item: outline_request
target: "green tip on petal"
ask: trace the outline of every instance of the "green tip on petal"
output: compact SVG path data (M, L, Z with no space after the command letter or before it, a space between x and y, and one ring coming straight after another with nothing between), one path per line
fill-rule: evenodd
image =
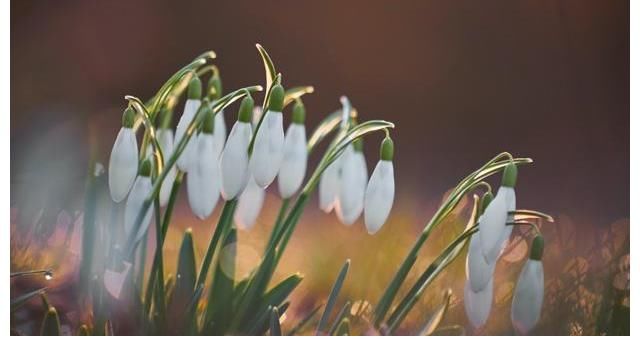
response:
M494 197L492 193L493 192L485 192L482 198L481 205L481 209L480 214L484 213L484 212L487 208L493 199Z
M511 162L505 168L503 172L502 182L501 185L507 187L515 187L517 179L517 176L518 172L515 163Z
M362 152L363 150L363 142L362 138L359 138L353 141L353 147L356 152Z
M160 123L159 128L166 129L170 127L173 114L173 110L163 107L160 113Z
M197 100L201 99L202 95L202 84L200 78L196 75L194 74L193 78L190 80L188 88L188 99L197 99Z
M543 255L544 249L544 240L542 236L538 235L533 239L530 252L530 259L540 261Z
M292 122L298 124L304 124L306 113L305 107L302 101L298 100L294 105L293 110Z
M127 107L124 111L122 117L122 126L126 128L132 128L134 125L136 114L135 110L131 107Z
M284 97L285 93L283 88L281 84L277 84L273 86L269 96L268 110L276 112L282 112L284 104Z
M140 176L149 177L151 174L151 160L147 158L147 159L144 160L140 166L139 170L139 174Z
M222 95L222 84L221 79L218 75L214 75L209 79L207 87L207 94L210 99L215 100L221 97Z
M253 114L254 105L254 101L250 94L247 94L243 99L240 105L240 106L238 114L238 121L247 123L251 121Z
M204 133L213 133L214 131L214 121L215 123L213 110L208 106L210 105L205 105L202 111L205 116L203 120L203 129L202 129Z
M382 142L380 150L380 156L381 160L390 161L393 159L394 151L394 145L393 140L389 137L385 137L385 138Z

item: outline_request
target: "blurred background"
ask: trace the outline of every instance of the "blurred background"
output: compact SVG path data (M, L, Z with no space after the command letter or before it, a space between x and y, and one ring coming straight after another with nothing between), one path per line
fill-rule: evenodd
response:
M99 160L105 164L119 127L126 93L149 99L170 75L203 51L214 49L226 91L264 81L264 70L253 44L260 43L268 50L287 86L314 85L315 93L305 97L308 130L340 105L337 98L347 94L363 119L383 119L395 122L397 192L394 211L386 227L376 236L367 236L361 222L348 228L310 204L288 250L282 275L298 270L306 275L293 306L322 300L345 258L353 259L349 297L375 300L447 191L462 178L501 151L534 159L534 164L519 171L518 207L544 211L556 217L556 224L543 227L551 252L546 256L548 291L563 290L555 300L548 293L544 311L564 311L542 319L539 334L595 334L599 307L612 290L628 296L629 202L629 6L627 1L329 1L311 2L289 1L43 1L11 1L11 176L12 236L58 236L78 228L70 223L81 212L90 140L97 142ZM440 291L450 286L458 300L447 317L447 324L466 326L462 297L464 261L456 262L412 316L422 321L441 300ZM495 316L481 333L511 334L508 318L509 299L523 256L500 264L505 282L497 286ZM247 266L256 259L278 209L277 192L271 188L257 227L239 237L246 242ZM167 251L176 250L182 229L193 225L202 253L218 213L203 223L193 217L184 198L179 204L180 222L171 233ZM418 266L423 266L453 237L442 230L427 246ZM12 270L31 264L63 263L53 257L20 256L12 246ZM364 141L370 170L374 166L381 136ZM236 106L226 112L227 126L233 123ZM613 286L620 271L628 279ZM460 209L459 224L464 224L465 207ZM499 298L505 299L504 310L500 312Z

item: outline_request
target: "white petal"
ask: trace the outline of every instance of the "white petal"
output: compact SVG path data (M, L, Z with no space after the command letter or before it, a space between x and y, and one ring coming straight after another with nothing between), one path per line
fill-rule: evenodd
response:
M142 209L145 199L149 197L152 189L151 181L149 177L139 176L137 177L125 204L124 219L124 224L125 232L127 239L133 232L134 224ZM151 220L153 209L150 207L143 218L136 234L137 239L141 237L145 234Z
M369 234L374 234L380 229L385 222L390 212L393 202L395 189L393 165L391 161L380 160L374 170L368 183L365 195L364 211L366 228Z
M248 154L247 150L251 139L252 131L250 123L236 122L233 127L220 158L221 184L221 194L225 200L231 200L240 194L244 189L247 183L248 177Z
M466 263L466 275L473 292L478 292L484 289L492 278L495 268L496 263L495 261L491 264L487 263L482 253L481 243L477 232L472 235L469 245Z
M333 209L337 200L340 186L340 156L335 161L330 164L322 173L319 184L319 203L320 209L329 214Z
M127 262L124 262L124 267L123 271L119 272L114 271L109 269L105 270L103 278L104 286L108 293L114 298L119 299L125 282L130 274L131 264Z
M226 124L224 118L224 114L222 110L215 115L214 124L214 136L217 142L218 142L222 145L219 147L224 147L225 140L226 140L227 131Z
M261 125L257 132L252 153L249 164L251 173L260 187L266 188L275 178L280 168L283 156L284 140L283 122L282 112L267 111L264 117Z
M188 199L192 210L196 216L203 220L207 218L212 212L216 205L220 194L218 163L217 157L220 150L217 146L219 144L213 135L203 133L198 136L196 152L193 156L194 160L191 165L191 169L187 175L187 183Z
M346 225L351 225L360 215L363 209L364 203L364 197L366 189L366 173L363 182L362 169L362 159L364 158L360 152L356 152L352 146L348 146L345 150L341 160L341 165L340 182L337 203L335 207L337 216L342 223Z
M502 236L500 242L492 249L487 257L485 257L485 260L494 259L495 257L496 261L508 244L509 239L513 230L513 225L508 225L508 223L513 223L514 219L514 215L508 215L507 219L507 223L504 227ZM505 188L505 199L507 202L507 211L516 211L516 201L515 192L513 188Z
M118 134L110 155L108 181L111 197L116 203L124 200L132 186L138 171L138 149L136 137L133 129L122 127Z
M307 160L306 134L304 125L293 123L289 127L285 136L284 149L284 153L282 162L278 176L278 186L282 198L289 198L299 189L303 181L306 172Z
M255 223L263 205L265 194L264 189L258 186L254 179L251 177L248 182L246 187L239 199L238 205L234 215L234 221L237 227L242 230L248 230L252 228Z
M174 142L174 146L177 147L179 142L185 134L188 127L193 120L201 104L200 100L194 99L188 99L185 103L185 107L183 113L180 118L176 129L176 133ZM190 164L191 158L195 149L195 144L193 136L181 154L177 161L177 165L180 170L187 172Z
M174 138L172 129L158 129L157 134L157 139L160 146L162 150L164 158L164 164L166 165L173 152ZM175 164L170 170L163 182L161 188L159 196L160 206L164 207L168 202L173 184L177 173Z
M541 261L535 260L528 260L525 264L520 274L514 293L512 304L511 317L512 323L517 332L521 334L527 334L538 322L540 315L544 298L544 276L543 267Z
M489 316L493 300L493 278L491 278L485 289L478 292L474 292L471 287L469 281L466 281L464 291L464 303L466 314L471 324L475 329L479 328L485 324Z
M483 254L485 258L489 263L493 263L497 258L502 246L508 214L509 205L508 196L511 195L507 192L514 189L505 187L500 187L496 196L491 202L484 213L479 223L479 235Z

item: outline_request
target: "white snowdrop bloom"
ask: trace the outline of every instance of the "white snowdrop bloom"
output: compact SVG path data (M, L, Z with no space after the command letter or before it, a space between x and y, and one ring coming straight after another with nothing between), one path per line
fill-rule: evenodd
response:
M279 85L275 85L271 91L267 110L260 125L257 130L251 155L249 165L251 173L259 186L265 188L270 185L278 173L282 162L284 151L284 141L283 118L282 112L284 96L284 89Z
M226 136L227 130L223 112L221 109L215 116L215 123L214 125L215 129L213 134L217 143L223 148L226 140Z
M238 117L238 121L233 126L220 157L221 185L221 191L222 197L226 200L230 200L236 198L244 189L247 184L249 173L248 166L249 160L247 151L252 137L251 117L253 108L253 100L250 96L246 96L243 100L240 106Z
M367 184L368 176L366 162L362 149L362 143L358 140L351 146L347 147L341 161L341 169L339 191L336 207L336 212L339 219L344 225L350 225L358 219L364 208L364 200Z
M126 281L129 276L131 268L131 263L124 262L124 268L122 271L118 272L110 269L106 269L103 276L103 282L106 290L114 299L119 299L123 289Z
M492 276L484 289L474 292L471 286L470 281L466 281L464 289L464 304L467 317L474 328L477 329L484 325L486 322L490 313L493 301L493 278Z
M211 77L207 85L207 96L211 101L210 107L213 111L213 108L222 95L222 83L219 75L216 71ZM215 121L214 128L215 126L214 135L215 139L222 144L223 148L225 142L227 133L227 129L224 117L224 113L221 109L215 116Z
M135 113L132 108L127 108L123 114L123 125L118 134L112 149L109 162L108 183L112 200L116 202L121 202L128 194L133 184L138 171L138 149L136 137L133 128Z
M197 136L196 147L190 169L187 175L187 186L188 200L192 210L196 216L203 220L207 218L212 212L216 205L220 194L220 178L218 162L218 158L222 149L220 142L215 138L214 121L213 113L208 106L205 110L206 117L204 120L202 133Z
M174 137L172 129L168 128L161 128L157 130L157 140L162 150L165 168L169 159L173 153L174 141ZM170 169L161 186L159 197L161 207L163 207L167 205L170 195L177 173L177 170L174 164Z
M325 169L320 177L319 188L319 203L320 209L329 214L333 209L337 200L340 186L340 167L341 155Z
M515 209L515 193L514 188L517 176L517 167L512 163L505 168L501 186L496 196L491 202L483 214L483 218L479 222L479 235L481 243L482 251L486 261L491 264L497 259L502 249L503 245L511 231L507 226L509 210Z
M198 110L201 105L201 94L202 88L200 80L197 76L194 76L189 83L188 94L188 98L185 103L184 111L178 122L176 129L174 144L174 147L177 147L179 142L182 140L189 126L194 119ZM185 147L177 161L177 165L179 169L185 172L188 172L193 153L195 149L195 141L193 136Z
M541 312L544 296L544 277L543 266L541 260L543 254L544 242L542 236L537 236L532 243L530 257L525 264L521 272L516 285L512 302L511 317L512 323L517 332L521 334L526 334L530 332L538 322Z
M477 293L486 288L488 283L492 279L496 264L496 260L492 263L488 263L483 256L478 233L476 232L471 237L469 245L466 263L466 274L470 287L473 292Z
M280 194L283 199L290 198L300 187L303 181L306 171L307 165L307 141L304 123L304 105L299 101L294 105L292 122L288 127L284 143L284 153L282 162L278 176L278 185Z
M145 199L146 199L150 196L152 189L151 176L151 164L150 160L145 160L141 165L139 175L137 177L125 204L124 217L124 226L126 238L129 238L134 232L136 239L141 238L146 232L151 220L153 209L148 208L137 230L133 231L136 220L138 216L142 211Z
M263 205L265 196L265 190L259 186L258 186L253 177L250 177L244 190L240 196L236 210L234 214L234 222L239 230L248 230L252 228L255 223Z
M390 137L386 137L381 144L381 149L380 160L376 166L370 178L365 192L364 209L364 213L365 225L369 234L373 234L377 232L385 222L391 210L395 193L394 170L392 161L394 148L393 147L393 142Z

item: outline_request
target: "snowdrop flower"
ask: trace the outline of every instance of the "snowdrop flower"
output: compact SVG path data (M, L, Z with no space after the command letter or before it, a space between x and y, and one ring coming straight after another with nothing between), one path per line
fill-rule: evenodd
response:
M386 137L381 144L380 159L373 172L366 188L364 203L364 213L365 225L369 234L373 234L377 232L385 222L390 212L393 203L395 187L394 178L394 171L392 162L394 150L393 142L390 137Z
M186 101L183 113L179 120L176 130L174 145L176 147L185 134L189 126L194 119L197 112L201 104L201 95L202 87L200 79L194 75L189 84L188 91L188 97ZM177 161L177 165L179 169L185 172L188 172L193 154L196 148L195 139L195 132L182 152Z
M470 287L473 292L477 293L484 289L492 278L495 269L496 261L489 263L486 261L482 252L482 247L478 232L475 232L470 239L466 263L466 274ZM480 215L493 199L492 192L486 192L483 197L480 209ZM482 218L482 214L479 219L479 222Z
M344 225L350 225L358 219L364 208L364 200L367 184L368 177L366 161L363 151L362 142L359 138L353 144L346 148L341 160L341 165L340 180L338 196L336 203L336 212L339 219Z
M269 96L269 101L267 109L256 135L249 165L251 173L260 187L265 188L270 185L275 178L279 171L283 157L284 149L284 141L283 118L282 114L284 95L284 90L282 86L278 84L273 87Z
M137 177L125 204L124 219L124 224L125 234L128 238L132 233L136 233L135 238L138 239L144 236L151 220L152 214L152 210L150 207L142 219L137 231L133 231L136 220L138 216L141 212L145 201L150 195L152 190L151 176L151 161L147 159L141 164L138 177Z
M220 177L218 163L218 158L222 150L222 145L215 137L215 122L213 112L207 105L200 113L204 116L202 133L196 137L196 148L192 157L192 161L190 165L190 170L187 175L187 184L188 200L192 210L196 216L203 220L209 216L215 207L219 198L220 192Z
M246 186L239 199L237 208L234 215L234 221L238 229L245 230L251 229L255 223L263 205L265 196L265 190L256 184L254 177L250 177Z
M249 165L248 150L252 135L251 121L254 102L250 95L247 95L241 103L238 115L238 120L233 127L220 157L221 183L221 191L222 197L226 200L230 200L236 198L244 189L247 184L249 176L248 163Z
M284 143L284 153L282 162L278 176L278 185L280 194L283 199L290 198L300 187L303 181L306 171L307 163L307 141L304 123L305 117L305 109L302 101L297 101L293 109L292 123L288 127Z
M134 182L138 169L138 148L135 133L133 129L135 118L135 112L130 106L123 112L122 127L118 134L110 155L109 168L108 183L112 200L116 202L121 202L128 194Z
M517 282L512 303L511 316L512 323L517 332L521 334L527 334L535 326L539 319L544 297L544 274L541 260L544 248L544 241L542 237L538 235L532 242L529 259L525 264L521 272Z
M170 122L172 114L171 110L163 110L162 115L162 123L160 127L156 132L157 140L163 153L164 165L166 166L168 160L173 153L174 143L174 138L173 131L170 127ZM159 198L161 208L167 205L170 195L177 173L175 165L170 169L161 186Z
M329 214L333 209L337 200L340 184L340 167L341 155L325 169L321 176L319 184L319 203L320 209Z
M131 263L124 262L124 268L121 272L117 272L113 270L108 269L104 271L103 282L106 290L114 299L119 299L123 289L125 283L130 274L131 267Z
M492 276L484 289L475 292L472 288L469 280L466 281L464 289L464 303L466 314L472 326L477 329L485 324L489 316L493 300L493 277Z
M511 163L505 167L501 185L496 196L491 202L484 213L482 218L479 222L479 238L481 243L482 253L486 261L490 264L496 261L506 241L512 230L512 225L507 225L508 219L508 212L515 210L515 193L514 189L517 178L517 169L514 163Z
M224 114L221 109L215 116L215 121L214 125L215 129L213 134L216 141L220 143L223 148L226 138L227 131L226 124L224 118ZM216 102L222 95L222 83L219 75L213 75L210 79L208 83L208 96L211 102L210 106L212 109Z

